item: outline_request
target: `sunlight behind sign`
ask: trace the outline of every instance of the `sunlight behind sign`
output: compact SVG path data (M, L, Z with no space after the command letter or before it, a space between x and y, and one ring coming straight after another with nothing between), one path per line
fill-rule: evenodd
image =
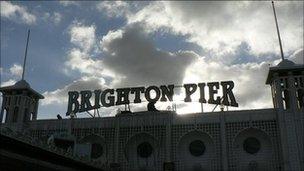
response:
M174 90L175 86L173 85L162 85L158 87L156 86L143 87L121 88L115 89L95 90L93 92L89 90L77 92L77 91L69 91L68 109L66 115L70 115L70 113L74 113L83 112L95 109L102 107L110 107L116 105L123 105L133 103L142 103L142 94L147 102L151 102L162 101L160 102L173 101ZM201 103L218 104L222 104L228 106L238 107L238 104L235 99L233 92L234 85L233 81L225 81L221 82L216 82L192 84L184 84L183 87L185 94L184 102L192 102L191 96L198 90L200 95L199 102ZM207 101L205 96L205 92L208 87L209 96ZM218 96L217 95L221 85L222 97ZM132 94L134 97L132 103L129 98Z

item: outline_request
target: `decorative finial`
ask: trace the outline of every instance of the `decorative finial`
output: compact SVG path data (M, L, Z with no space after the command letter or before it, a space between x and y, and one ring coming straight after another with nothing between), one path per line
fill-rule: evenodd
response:
M24 80L25 67L26 63L27 54L29 39L30 34L30 30L29 28L28 32L26 46L24 59L23 68L22 76L22 80Z

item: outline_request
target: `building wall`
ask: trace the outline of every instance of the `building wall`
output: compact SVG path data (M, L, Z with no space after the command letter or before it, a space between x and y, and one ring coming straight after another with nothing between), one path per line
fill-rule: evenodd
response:
M102 155L95 160L106 165L112 163L119 163L122 170L163 170L163 164L166 162L173 162L175 170L251 170L255 169L262 170L281 170L283 162L280 147L280 140L276 118L277 111L273 109L263 109L261 110L232 111L178 115L172 112L141 112L130 115L127 114L114 117L100 118L86 118L55 120L39 120L30 122L28 126L33 137L46 141L52 135L59 134L74 135L76 143L81 144L92 135L99 137L104 150ZM249 154L244 149L244 139L254 137L260 141L261 149L255 154ZM204 141L205 149L203 155L197 156L193 156L189 150L189 144L196 140ZM153 149L152 155L146 158L140 157L137 152L138 145L147 141L152 145Z

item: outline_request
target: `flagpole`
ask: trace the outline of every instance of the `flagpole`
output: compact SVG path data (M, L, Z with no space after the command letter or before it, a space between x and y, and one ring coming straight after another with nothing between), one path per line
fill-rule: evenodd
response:
M27 55L28 46L30 33L30 29L29 28L28 32L26 46L24 60L23 65L22 80L24 80L25 67L26 63Z
M284 55L282 46L280 34L277 20L276 13L274 5L274 3L272 0L272 4L275 20L276 26L279 42L280 47L282 62L284 59Z

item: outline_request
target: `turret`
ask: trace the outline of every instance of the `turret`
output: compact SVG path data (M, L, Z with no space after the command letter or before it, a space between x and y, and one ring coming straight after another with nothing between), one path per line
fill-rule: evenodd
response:
M303 109L304 103L304 65L296 64L290 60L284 59L278 65L274 67L270 67L266 83L271 86L273 102L274 104L274 108L285 110L299 110Z
M30 30L28 30L27 40L26 44L25 53L23 64L23 68L22 79L13 85L11 86L2 87L1 86L0 91L3 95L3 99L0 114L1 124L2 122L7 123L23 123L27 122L31 120L35 120L37 119L37 115L38 105L39 99L43 99L44 97L40 94L31 88L29 84L25 81L24 77L25 73L26 62L28 46L30 33ZM2 119L5 117L5 120Z
M3 97L3 101L2 103L0 117L2 122L9 123L22 123L37 119L37 114L39 99L43 99L44 97L40 94L31 88L29 84L24 80L20 80L15 84L11 86L2 87L0 88L0 92L2 92ZM5 118L5 120L2 119Z
M273 1L272 3L277 31L280 47L282 60L277 66L271 67L270 66L266 84L271 85L272 95L274 106L277 112L276 117L281 141L282 161L283 166L285 170L304 170L304 157L303 153L304 149L304 126L304 108L303 110L304 102L304 65L296 64L293 62L284 58L284 55L282 46L276 14Z

